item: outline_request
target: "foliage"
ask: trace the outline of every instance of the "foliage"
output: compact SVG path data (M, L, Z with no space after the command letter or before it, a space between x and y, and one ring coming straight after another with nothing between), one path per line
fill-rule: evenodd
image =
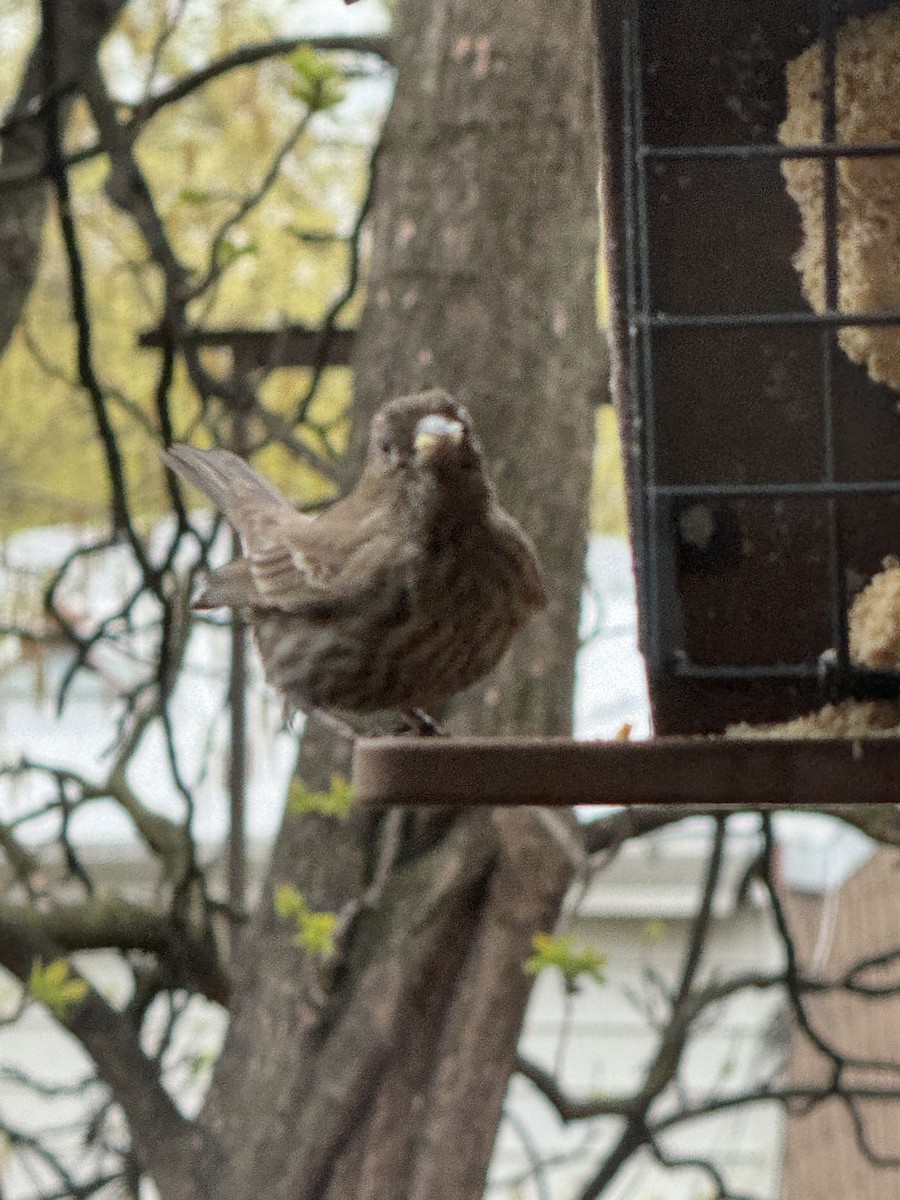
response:
M296 815L303 815L311 813L342 819L347 816L353 801L352 787L349 780L338 774L333 774L331 780L331 785L328 791L312 791L296 776L290 783L288 797L288 807L290 812Z
M627 520L621 447L614 410L611 405L604 405L597 410L595 453L591 500L591 528L595 533L618 537L627 537Z
M321 111L336 106L345 98L346 89L341 72L333 63L307 46L302 48L291 57L290 63L295 75L295 79L290 92L312 111Z
M348 86L336 62L307 45L281 60L233 71L159 113L143 127L137 145L139 159L159 198L161 214L176 251L193 271L202 274L210 245L216 245L216 282L189 307L197 324L273 328L294 321L315 325L339 294L349 256L342 234L365 186L368 145L356 135L339 146L332 141ZM23 527L61 522L92 523L102 519L105 508L102 461L93 435L89 404L74 378L75 345L69 320L65 262L55 222L48 223L40 273L20 329L0 363L0 395L16 398L5 407L0 439L0 537ZM139 348L140 337L153 327L161 297L158 280L143 268L141 238L104 192L108 174L100 158L86 156L70 173L90 291L95 346L102 361L102 382L116 397L114 417L136 509L148 520L166 511L167 503L153 459L145 453L144 439L153 419L157 352ZM170 4L151 0L141 6L127 5L102 55L111 87L132 104L137 79L159 84L188 72L200 56L227 55L251 39L275 35L274 19L257 0L234 0L212 28L188 6L184 19L169 29ZM598 532L624 536L625 524L618 437L611 409L600 408L591 525ZM297 438L336 459L344 447L349 384L346 370L333 370L321 381ZM217 245L214 232L233 216L249 180L245 146L252 143L258 163L272 159L304 111L320 115L304 132L266 196ZM314 504L334 494L333 484L276 442L260 450L259 466L301 504ZM311 371L284 367L260 380L260 393L270 410L287 417L311 387ZM178 368L170 394L176 438L196 437L204 418L185 372ZM32 28L31 21L11 18L3 78L13 79ZM77 106L68 134L69 150L85 156L97 133L83 105ZM342 321L350 324L359 310L359 295L344 310ZM210 363L227 365L226 351L209 352Z
M652 945L663 943L669 936L669 929L667 923L661 919L654 919L646 922L642 931L642 937L645 942Z
M88 984L82 979L73 976L69 962L64 958L58 958L44 965L39 958L33 963L27 986L28 993L32 999L41 1003L62 1021L67 1020L73 1008L83 1001L89 990Z
M341 292L349 259L345 233L365 187L369 145L358 133L324 154L320 139L341 136L340 104L347 92L337 63L306 47L287 57L227 72L144 122L135 146L174 250L199 289L187 312L196 325L276 329L291 322L316 326ZM0 363L0 395L8 397L0 439L0 535L30 525L101 520L105 507L103 464L92 430L91 408L75 377L75 341L69 317L67 270L55 221L48 222L39 276L18 333ZM97 130L84 104L78 104L67 132L67 149L78 158L70 175L101 382L114 398L113 414L135 510L150 519L168 508L161 477L144 443L155 418L158 351L139 349L140 338L157 324L163 298L158 273L147 269L142 236L107 195L108 172L104 160L91 153ZM161 0L126 7L101 56L109 85L134 116L138 80L156 92L194 68L199 56L226 56L247 43L276 35L275 19L258 0L233 0L214 24L188 6L183 20L172 22L173 5ZM334 461L343 449L348 388L347 372L330 371L303 412L308 421L296 437ZM310 505L334 493L332 482L270 438L259 456L260 466L300 502ZM257 384L268 409L290 420L314 381L306 367L263 372ZM169 393L175 437L201 439L209 417L184 370L178 368ZM284 156L277 175L247 212L242 197L262 187L269 164ZM204 356L209 369L228 372L228 353L219 349ZM317 240L298 242L297 229L318 234Z
M332 957L336 950L335 936L338 920L335 913L312 910L303 895L292 885L282 884L277 887L274 896L274 907L278 916L295 924L296 929L292 939L293 944L313 957L326 960Z
M546 933L536 933L532 940L533 954L524 962L524 971L535 976L549 969L560 970L567 991L575 990L582 976L599 983L604 983L603 969L607 956L588 947L576 947L572 935L556 936Z

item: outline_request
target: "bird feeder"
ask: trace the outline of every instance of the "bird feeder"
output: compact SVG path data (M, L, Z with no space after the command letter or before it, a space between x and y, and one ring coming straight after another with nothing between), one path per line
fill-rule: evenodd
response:
M370 742L357 749L357 775L363 797L375 802L451 797L424 765L431 754L465 775L472 801L607 802L806 802L897 801L890 780L900 778L898 741L736 743L726 738L685 744L684 735L716 734L735 722L781 720L837 699L898 697L898 655L862 653L851 644L848 616L852 603L900 544L900 8L864 0L683 0L596 0L613 390L622 432L641 632L657 741L642 745L472 742L434 748ZM899 589L885 593L879 621L900 626ZM415 797L408 782L420 770Z

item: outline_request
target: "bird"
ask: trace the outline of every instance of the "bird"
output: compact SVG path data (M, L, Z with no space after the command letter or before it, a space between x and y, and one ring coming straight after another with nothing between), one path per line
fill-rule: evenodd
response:
M477 682L494 668L531 615L547 606L547 597L533 544L514 518L500 505L488 476L472 418L466 407L441 388L384 402L371 421L365 465L353 490L316 515L304 514L242 458L226 449L203 450L176 443L161 453L165 465L208 497L235 529L243 552L229 564L207 574L192 602L196 610L232 607L250 622L267 680L283 696L286 712L314 714L354 737L353 716L389 710L401 713L405 729L421 734L441 732L426 710Z

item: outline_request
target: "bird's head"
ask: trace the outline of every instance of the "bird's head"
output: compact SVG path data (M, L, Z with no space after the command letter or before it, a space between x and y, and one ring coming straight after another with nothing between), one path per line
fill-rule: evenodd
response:
M482 472L481 451L471 417L466 408L441 389L392 400L381 407L374 417L371 428L367 468L381 476L399 477L410 484L428 487L440 486L457 491L488 492Z

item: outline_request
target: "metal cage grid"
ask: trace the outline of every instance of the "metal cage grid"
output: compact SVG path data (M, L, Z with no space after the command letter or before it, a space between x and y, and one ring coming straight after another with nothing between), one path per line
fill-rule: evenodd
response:
M810 44L818 36L822 46L822 127L820 144L784 146L774 140L779 70L787 53L769 47L768 99L755 98L767 115L738 143L690 138L698 117L689 112L683 141L678 119L685 109L666 95L665 40L685 17L687 5L625 0L621 20L621 163L624 272L631 416L626 429L636 448L637 464L631 479L634 534L638 545L642 645L651 682L661 694L671 683L676 703L687 695L677 680L694 689L725 683L723 718L772 713L815 698L900 695L900 676L895 672L862 670L849 661L847 619L849 595L885 554L900 548L900 509L895 542L848 547L847 532L859 501L891 506L900 493L900 416L896 416L893 455L874 456L870 476L842 462L843 425L838 403L873 388L859 369L850 375L836 336L843 325L900 326L900 311L839 311L838 164L839 158L900 156L900 142L840 143L836 93L836 32L843 20L862 6L815 0L815 22L806 24ZM690 407L675 387L662 391L667 373L684 382L678 356L738 335L748 354L759 337L777 338L782 359L790 355L790 338L801 338L818 376L816 389L802 395L815 446L804 445L800 470L791 467L792 449L761 433L760 456L729 470L726 455L702 446L694 463L690 433L677 433L678 463L663 448L679 417L690 425ZM823 165L825 312L811 312L797 292L796 306L747 304L765 287L753 280L748 298L723 291L720 305L697 303L715 296L694 282L712 262L712 276L746 278L751 260L741 242L740 206L734 205L735 238L730 244L717 190L728 169L737 163L745 180L761 164L766 171L744 195L768 192L780 204L769 167L791 158L818 159ZM789 528L798 504L816 506L821 557L810 579L797 577L798 597L817 593L813 614L794 613L794 627L814 626L803 650L792 659L784 654L785 638L759 639L758 653L748 644L746 620L735 620L713 646L703 631L703 606L715 617L716 602L697 577L727 577L748 540L745 517L756 507L758 524L771 516ZM697 237L678 216L676 191L696 188L704 180L708 195L696 211ZM685 522L701 522L709 553L696 555L678 534ZM680 229L692 247L680 262L684 279L666 265ZM799 549L789 534L780 566L789 591ZM719 243L704 258L701 238L704 211ZM735 412L734 438L760 431ZM742 685L757 685L747 707L736 697ZM708 423L712 410L700 399L694 420ZM760 26L772 5L750 4ZM774 609L767 619L783 625L787 615ZM731 571L734 590L749 572ZM761 223L752 221L745 242L758 234ZM772 222L791 223L782 206ZM740 189L725 182L724 191L740 199ZM758 607L753 620L763 625L768 616ZM667 211L676 229L665 232ZM741 597L726 602L732 615ZM721 54L706 46L708 61ZM773 703L781 684L789 689ZM772 344L758 351L773 357Z

